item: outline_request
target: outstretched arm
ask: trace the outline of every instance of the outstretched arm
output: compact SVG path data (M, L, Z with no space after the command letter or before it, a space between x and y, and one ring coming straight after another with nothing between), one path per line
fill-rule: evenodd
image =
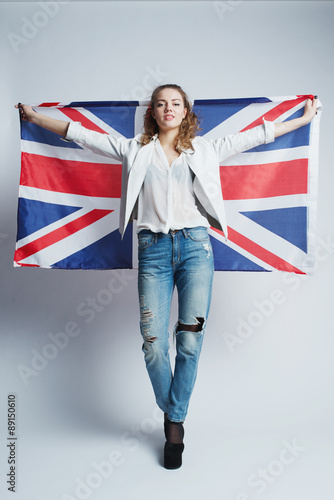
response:
M50 117L39 113L35 112L31 106L20 104L14 106L20 110L20 115L22 120L30 122L40 126L64 137L66 136L68 127L70 122L56 119Z
M30 106L19 104L14 106L20 110L20 115L22 120L30 122L40 126L62 136L67 140L76 142L86 147L95 153L113 158L122 163L123 158L131 144L132 141L120 135L112 135L91 130L83 126L78 122L72 122L55 119L37 112Z
M306 102L303 116L295 119L286 121L281 123L275 123L275 137L278 137L294 130L307 124L311 122L314 117L316 113L318 100L316 96L312 99L308 99Z

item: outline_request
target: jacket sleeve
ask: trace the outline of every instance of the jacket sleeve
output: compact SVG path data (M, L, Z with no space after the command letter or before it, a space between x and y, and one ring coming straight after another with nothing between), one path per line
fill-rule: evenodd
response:
M130 140L123 137L119 137L90 130L82 126L80 122L70 122L65 138L62 140L76 142L86 147L95 153L105 156L107 156L119 161L122 162L124 155L128 148Z
M222 162L227 158L233 155L253 148L260 145L269 143L275 141L275 133L274 124L275 123L263 120L263 124L243 132L238 133L214 140L210 140L211 144L215 150L220 162Z

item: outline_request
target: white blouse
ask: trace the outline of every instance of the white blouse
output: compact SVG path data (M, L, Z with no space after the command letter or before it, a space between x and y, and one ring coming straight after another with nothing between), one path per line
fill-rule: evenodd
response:
M148 167L142 187L138 197L137 233L143 229L148 229L154 232L162 232L166 234L171 230L200 226L210 227L210 225L205 217L201 214L196 205L195 196L193 190L193 175L184 157L184 153L174 160L170 167L158 138L155 141L154 150L152 156L152 161Z

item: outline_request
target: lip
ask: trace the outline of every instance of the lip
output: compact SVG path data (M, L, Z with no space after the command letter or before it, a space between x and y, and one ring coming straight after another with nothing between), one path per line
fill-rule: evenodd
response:
M165 117L163 117L167 120L170 120L174 118L174 116L172 115L165 115Z

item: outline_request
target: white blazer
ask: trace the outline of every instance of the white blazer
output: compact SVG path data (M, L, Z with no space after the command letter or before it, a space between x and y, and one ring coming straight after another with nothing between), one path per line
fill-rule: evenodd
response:
M207 219L212 226L222 231L227 239L227 226L220 179L219 165L228 157L260 145L274 141L274 123L263 120L263 124L252 129L215 140L198 136L193 139L192 143L194 150L189 149L185 151L185 159L194 174L193 188L199 210ZM141 134L137 135L132 139L104 134L86 129L78 122L70 122L65 140L74 141L86 147L95 153L110 157L122 163L122 183L119 228L122 238L128 224L132 219L136 219L137 211L137 199L146 174L146 170L151 161L154 143L158 136L154 136L149 144L141 146L140 142Z

